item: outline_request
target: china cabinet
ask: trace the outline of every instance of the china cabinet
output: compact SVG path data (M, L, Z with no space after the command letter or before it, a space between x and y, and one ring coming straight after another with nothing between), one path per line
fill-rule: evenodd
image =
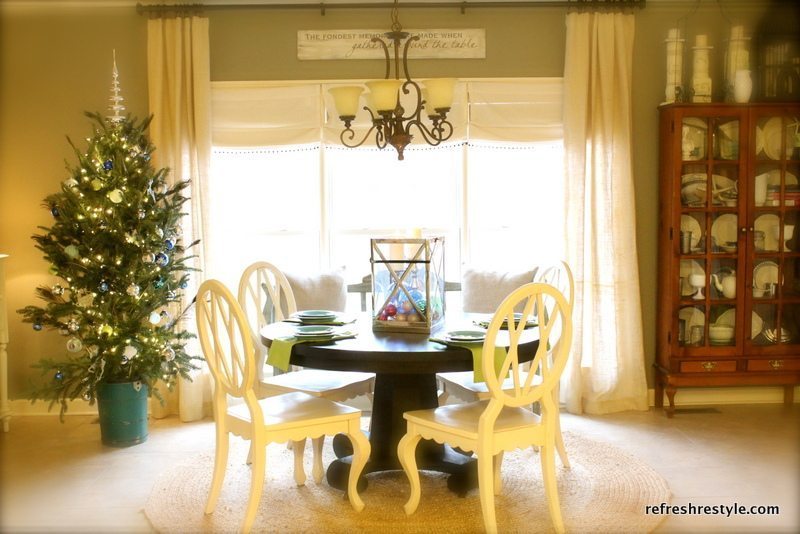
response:
M784 387L784 402L793 403L793 386L800 383L800 191L800 104L671 104L660 107L660 189L657 344L656 371L656 407L663 406L664 391L668 399L667 415L672 418L677 388L768 385Z

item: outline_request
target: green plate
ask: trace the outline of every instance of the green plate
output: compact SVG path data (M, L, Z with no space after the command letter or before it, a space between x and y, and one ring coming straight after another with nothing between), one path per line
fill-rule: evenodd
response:
M456 331L451 331L446 334L446 339L453 341L470 341L475 342L484 340L486 336L486 332L478 330L454 330Z

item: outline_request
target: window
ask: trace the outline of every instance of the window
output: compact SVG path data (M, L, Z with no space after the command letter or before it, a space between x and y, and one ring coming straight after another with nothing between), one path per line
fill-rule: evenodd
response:
M287 98L317 99L316 113L325 106L322 90L278 88L274 115L262 101L272 98L268 87L256 91L248 85L242 106L260 105L253 113L236 112L236 88L223 87L215 97L214 122L215 138L209 188L209 274L236 288L243 267L261 258L287 270L308 271L343 268L349 283L356 282L370 272L370 238L406 234L419 227L425 234L445 236L446 279L459 281L463 264L500 269L523 269L538 261L563 257L563 238L559 221L563 220L563 154L560 135L560 119L554 118L553 92L560 99L560 84L548 79L545 92L507 82L465 84L462 91L465 124L457 125L460 136L444 146L410 145L405 161L398 161L392 147L349 149L324 138L322 123L313 129L310 114L299 113L295 125L286 114ZM291 142L317 140L296 144L280 143L282 127ZM535 141L519 142L519 137Z

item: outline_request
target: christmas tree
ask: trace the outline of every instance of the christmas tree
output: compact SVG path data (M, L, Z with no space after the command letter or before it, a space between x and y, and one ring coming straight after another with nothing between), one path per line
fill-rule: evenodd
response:
M59 331L66 339L67 357L44 358L35 366L41 369L46 382L32 393L33 400L43 399L61 403L61 416L67 410L67 401L82 398L94 404L99 383L142 381L160 399L155 383L160 379L171 389L179 375L188 379L198 357L187 354L186 343L192 335L175 327L182 314L181 300L192 270L185 252L197 242L184 246L181 231L182 206L188 199L182 194L189 182L167 185L168 169L154 169L150 162L154 148L145 133L152 117L142 121L120 114L123 109L116 65L113 72L111 116L104 118L98 113L86 113L93 121L93 133L84 152L70 142L78 159L75 166L66 165L70 175L58 192L47 197L43 203L55 219L51 227L38 227L44 232L31 237L51 265L51 273L61 279L55 284L36 288L45 306L28 306L18 311L38 331L45 328Z

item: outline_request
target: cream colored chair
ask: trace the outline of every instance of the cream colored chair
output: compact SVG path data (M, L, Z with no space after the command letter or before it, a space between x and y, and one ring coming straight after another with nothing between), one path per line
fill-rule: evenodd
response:
M374 374L370 373L302 369L269 377L264 371L267 349L260 340L259 333L264 324L283 320L298 311L293 290L286 276L273 264L259 260L245 269L240 279L238 294L238 301L248 319L253 343L257 354L257 395L261 398L297 391L339 402L364 395L370 398L374 387ZM313 441L314 456L312 475L317 484L321 481L324 474L322 459L323 436ZM301 451L306 446L304 441L292 445ZM303 482L305 476L301 465L295 467L295 474L303 473Z
M490 399L442 406L432 409L406 412L407 432L398 444L398 456L411 485L410 496L404 507L406 514L413 514L419 504L421 493L415 454L416 446L422 438L476 453L480 499L485 530L490 533L497 532L494 498L501 490L501 465L504 452L531 446L540 446L544 489L552 522L557 532L564 532L556 481L555 462L555 434L558 415L552 393L566 364L572 339L571 309L565 297L552 286L540 283L529 283L511 293L501 304L490 322L483 348L483 354L494 354L494 346L508 346L507 354L496 376L493 358L483 358L482 367ZM538 310L538 348L532 361L531 372L524 372L518 358L518 345L523 334L532 335L537 332L532 329L525 330L525 320L514 326L514 309L522 304L522 312L527 318ZM513 388L505 388L497 376L505 376L509 372ZM524 407L536 402L541 404L541 414L537 414ZM562 332L557 342L549 335L557 328ZM505 319L509 323L508 331L501 330ZM540 313L545 307L549 313Z
M364 504L357 491L357 481L370 454L370 445L360 428L360 410L299 392L290 393L258 400L254 388L256 380L255 349L248 324L243 312L229 290L218 280L206 280L199 288L196 303L197 307L196 318L200 343L215 384L213 404L216 433L216 450L213 476L205 511L207 515L214 511L224 481L229 449L229 433L251 441L253 455L250 493L241 530L248 533L253 525L264 483L267 445L274 442L297 441L342 433L348 436L353 445L354 455L348 482L347 495L354 510L362 511ZM304 453L301 448L294 448L295 457ZM228 399L244 401L235 404Z
M477 400L488 399L490 394L485 383L481 382L477 383L473 381L473 373L470 371L460 372L438 373L437 378L441 393L439 398L440 404L444 404L451 395L463 401L469 402ZM571 270L566 262L562 261L554 264L540 266L533 271L533 281L548 284L559 290L567 299L571 314L574 296L574 281ZM570 466L563 440L560 424L560 417L556 417L556 447L563 466L569 468ZM559 387L557 383L553 392L557 414L559 410ZM514 387L511 382L507 380L503 387ZM553 338L557 340L558 332L555 332Z

